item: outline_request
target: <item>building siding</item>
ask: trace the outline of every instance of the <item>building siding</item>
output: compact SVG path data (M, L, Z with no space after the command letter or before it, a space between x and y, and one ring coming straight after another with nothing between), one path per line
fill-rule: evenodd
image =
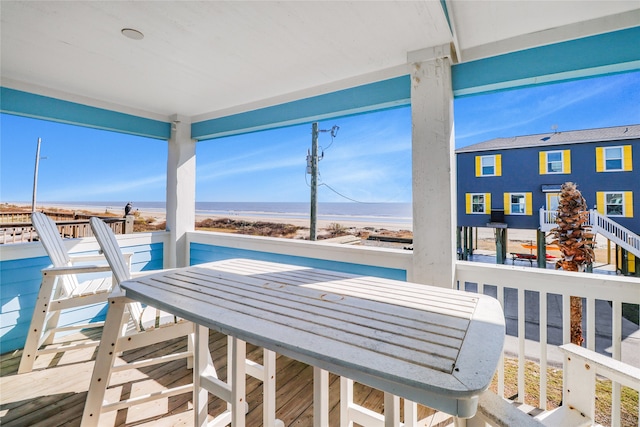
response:
M559 186L566 182L575 182L586 201L589 208L596 208L598 201L598 194L605 192L624 192L628 194L626 212L632 212L632 215L610 217L614 221L640 235L640 143L640 139L631 140L576 143L568 143L564 145L540 146L461 152L457 153L457 184L458 226L486 227L490 220L490 214L467 213L467 194L490 193L491 210L506 210L507 193L530 193L531 206L526 206L531 215L521 215L505 214L505 221L509 228L524 229L537 229L539 225L538 210L543 207L547 208L547 197L541 186ZM625 155L622 171L598 172L602 167L601 148L623 146ZM477 176L477 156L491 156L498 156L501 160L501 176ZM564 152L563 173L543 173L541 163L549 151Z
M0 352L4 353L18 349L23 348L40 286L41 278L41 270L51 265L49 258L46 256L42 257L0 261ZM123 253L133 253L131 271L137 271L163 269L163 243L154 243L147 245L141 245L122 247ZM66 310L61 314L60 326L104 320L106 313L106 304L97 304L77 309ZM96 253L92 252L74 253L74 255L89 254Z

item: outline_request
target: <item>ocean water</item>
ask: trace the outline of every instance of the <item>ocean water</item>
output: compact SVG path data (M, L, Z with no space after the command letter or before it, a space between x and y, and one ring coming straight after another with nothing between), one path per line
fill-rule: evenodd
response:
M349 221L379 223L386 223L410 227L412 223L412 203L318 203L318 219L339 223L343 221ZM241 216L290 219L304 219L310 217L310 204L293 202L196 202L196 215L224 216L226 217ZM124 213L124 207L128 201L92 202L38 202L39 205L71 206L91 209L108 210L112 212L120 210ZM165 212L166 208L165 202L132 202L134 210Z

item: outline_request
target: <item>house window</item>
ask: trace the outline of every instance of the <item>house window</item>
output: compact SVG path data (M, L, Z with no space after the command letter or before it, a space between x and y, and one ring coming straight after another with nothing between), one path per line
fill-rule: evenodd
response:
M597 198L597 207L599 212L604 215L614 217L633 217L633 195L631 191L619 191L617 192L597 192L596 196Z
M624 216L624 212L623 193L605 193L605 212L607 216Z
M489 176L501 176L501 154L496 155L482 156L476 156L476 177Z
M546 196L546 202L547 210L551 211L555 211L558 209L559 203L560 193L547 193Z
M626 146L604 147L596 147L596 172L603 172L632 171L632 148L631 144Z
M466 214L489 214L491 210L490 208L491 204L490 202L491 198L490 193L466 193Z
M539 153L540 159L540 175L551 174L567 174L571 172L570 150L560 150L556 151L543 151Z
M510 197L511 210L511 214L524 214L525 212L525 195L523 194L511 194Z
M505 214L510 215L532 215L532 193L528 192L523 193L504 193L504 206Z
M604 149L604 154L605 170L610 171L615 171L622 170L623 158L622 147L608 147Z
M562 151L556 151L554 152L548 152L547 154L546 165L547 173L563 173L563 155Z

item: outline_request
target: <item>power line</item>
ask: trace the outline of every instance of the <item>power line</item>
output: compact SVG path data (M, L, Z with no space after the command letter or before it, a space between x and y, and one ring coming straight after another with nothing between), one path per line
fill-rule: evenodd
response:
M318 185L323 186L325 186L336 194L346 199L356 203L367 204L372 204L376 202L365 202L354 199L342 194L327 184L325 183L321 183Z

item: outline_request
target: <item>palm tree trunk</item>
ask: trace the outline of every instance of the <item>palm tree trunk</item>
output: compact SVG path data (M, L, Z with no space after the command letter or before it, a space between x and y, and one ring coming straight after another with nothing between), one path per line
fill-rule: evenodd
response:
M583 341L582 320L582 298L580 297L570 296L570 323L571 339L571 343L581 346Z

